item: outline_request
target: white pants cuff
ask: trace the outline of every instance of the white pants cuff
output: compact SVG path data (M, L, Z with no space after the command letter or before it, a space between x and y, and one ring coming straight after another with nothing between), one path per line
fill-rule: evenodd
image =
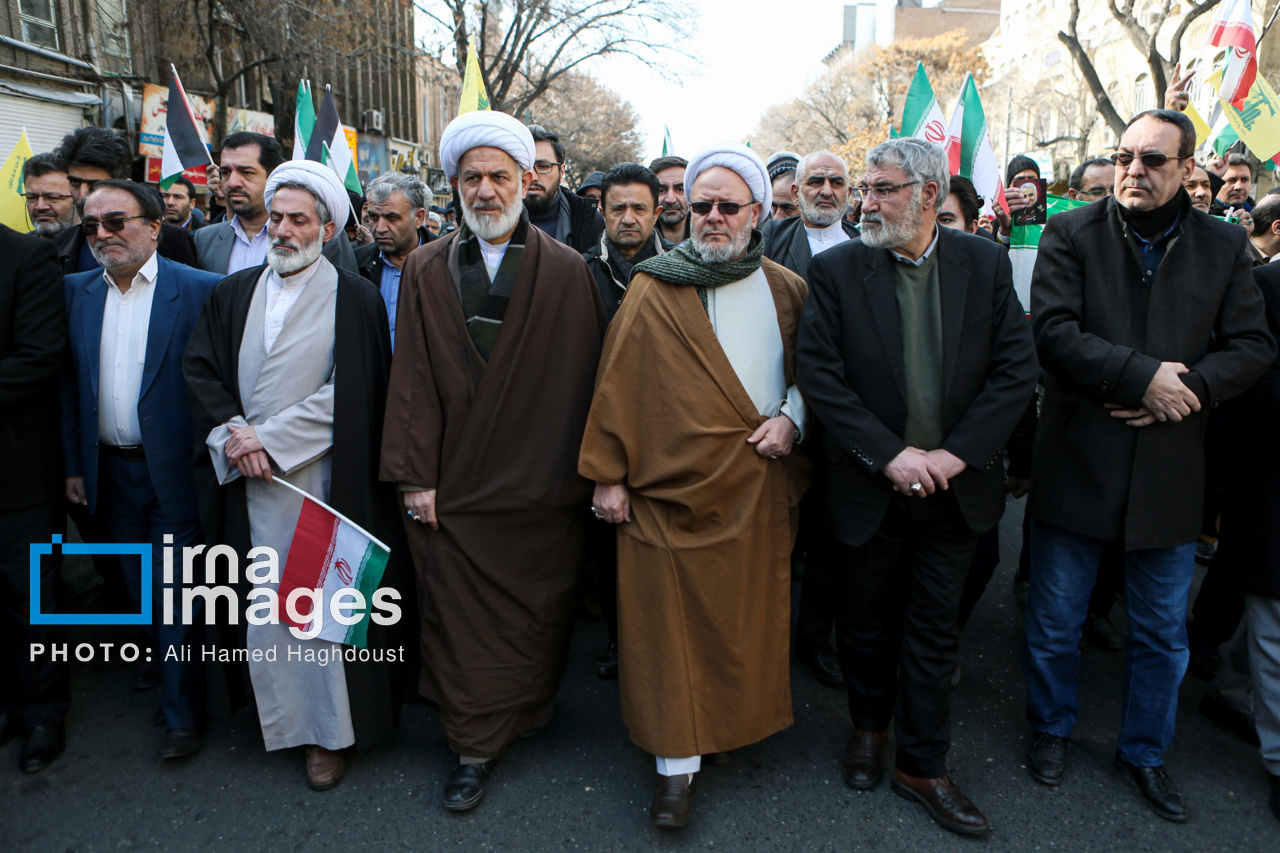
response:
M701 755L684 758L670 758L656 757L657 771L661 776L676 776L684 774L693 774L699 772L701 765Z

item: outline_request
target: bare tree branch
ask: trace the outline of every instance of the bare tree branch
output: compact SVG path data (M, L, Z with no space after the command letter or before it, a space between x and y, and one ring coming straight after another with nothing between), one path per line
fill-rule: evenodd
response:
M1069 50L1096 101L1098 109L1107 125L1118 137L1123 133L1126 122L1121 118L1104 86L1090 57L1081 44L1077 30L1080 11L1079 0L1071 0L1071 12L1066 32L1058 31L1057 38ZM1114 0L1109 0L1114 15L1116 13ZM1130 9L1134 0L1128 0Z

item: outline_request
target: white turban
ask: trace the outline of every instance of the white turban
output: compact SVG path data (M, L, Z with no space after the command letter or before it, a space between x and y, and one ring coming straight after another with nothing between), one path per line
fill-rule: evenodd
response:
M693 157L686 168L684 181L688 202L698 201L692 195L693 186L701 172L717 166L727 168L739 175L751 190L753 200L763 204L761 219L771 211L772 199L771 184L765 164L749 147L736 142L722 142L705 149Z
M282 182L301 182L325 204L339 231L347 221L350 202L345 186L329 166L310 160L289 160L277 166L268 177L264 192L264 201L269 211L273 196Z
M512 157L523 171L532 170L536 154L535 142L529 129L517 119L505 113L487 110L477 110L460 115L451 121L442 135L440 145L440 160L447 178L451 179L456 176L459 161L466 152L476 147L490 147L500 149Z

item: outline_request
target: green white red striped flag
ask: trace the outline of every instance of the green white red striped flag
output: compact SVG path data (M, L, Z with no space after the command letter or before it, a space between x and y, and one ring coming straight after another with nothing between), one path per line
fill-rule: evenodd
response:
M308 632L313 630L313 621L301 623L290 617L286 605L289 595L296 589L320 591L321 628L314 638L362 648L367 647L367 633L372 597L379 587L391 550L363 529L322 502L277 477L273 480L305 496L278 591L281 622ZM362 609L351 608L346 615L359 618L352 625L344 625L332 616L330 605L333 597L346 590L357 590L365 597ZM296 611L304 616L312 614L310 598L299 598Z
M1011 229L1009 251L1009 256L1012 267L1015 290L1025 311L1030 312L1030 287L1032 275L1038 255L1038 247L1045 225L1013 225ZM1048 195L1048 217L1090 203L1083 200L1075 200L1053 195Z
M1222 100L1240 110L1244 110L1244 103L1257 76L1258 65L1256 55L1257 44L1253 27L1252 0L1225 0L1220 5L1207 37L1207 44L1226 48L1223 64L1224 72L1219 92Z
M300 80L296 97L293 152L291 158L297 160L306 159L306 153L311 136L316 123L316 115L309 81Z
M201 168L213 162L175 68L171 65L172 73L167 102L160 185L162 189L168 190L185 169Z
M901 130L898 135L902 137L914 137L924 139L946 149L948 134L947 125L922 62L918 62L915 74L904 103Z
M1007 212L1009 207L1005 197L1003 183L982 104L972 74L967 73L949 125L947 149L951 174L968 178L983 199L984 210L994 211L993 203L998 203Z

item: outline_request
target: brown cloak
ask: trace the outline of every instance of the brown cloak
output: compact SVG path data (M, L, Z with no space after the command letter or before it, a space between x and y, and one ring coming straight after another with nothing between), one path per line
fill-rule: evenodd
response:
M592 485L575 472L606 320L598 290L581 256L530 226L520 269L491 358L486 364L474 346L465 323L458 288L456 238L437 239L415 251L406 262L397 316L397 334L383 435L381 479L437 490L438 531L411 521L406 526L419 582L422 666L419 691L451 718L516 713L550 704L566 665ZM461 742L445 723L452 747L483 758L501 751L506 743Z
M779 462L760 457L746 440L763 421L724 353L694 287L674 285L637 273L607 335L578 470L594 482L628 485L633 520L618 527L619 652L623 718L636 745L660 757L684 757L731 750L760 740L793 723L789 689L790 555L795 528L793 514L807 478L807 463L795 453ZM808 289L803 280L770 260L763 263L776 308L784 347L787 384L794 384L797 328Z

